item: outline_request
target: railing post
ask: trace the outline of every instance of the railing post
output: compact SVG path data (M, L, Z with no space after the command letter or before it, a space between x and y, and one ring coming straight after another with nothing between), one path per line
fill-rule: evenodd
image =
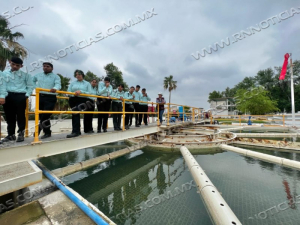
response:
M39 141L39 136L38 138L39 132L39 110L40 112L39 107L39 98L40 96L39 95L40 91L37 87L36 92L36 96L35 111L35 126L34 141L31 143L38 143L42 141Z
M152 105L151 112L153 113L154 111L154 105L152 101ZM152 119L152 123L154 123L154 116L155 114L151 114Z
M210 113L210 124L212 124L213 123L212 118L212 113Z
M283 126L285 126L285 115L283 115Z
M241 115L239 115L239 121L241 127Z
M185 120L184 114L185 112L185 107L183 105L183 124Z
M193 118L192 120L195 124L195 110L196 109L192 108L192 116Z
M167 120L167 126L169 126L170 114L170 103L168 103L168 107Z
M159 104L157 102L157 126L160 126L159 115Z
M2 136L1 130L2 116L1 112L0 111L0 140L1 138L1 134Z
M28 127L29 113L29 96L26 100L26 104L25 115L25 137L28 137Z
M125 131L125 99L123 99L122 102L123 113L122 126L122 130Z

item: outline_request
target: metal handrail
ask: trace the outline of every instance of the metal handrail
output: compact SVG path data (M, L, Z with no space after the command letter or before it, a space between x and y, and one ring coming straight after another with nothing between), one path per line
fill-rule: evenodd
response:
M110 114L121 114L123 115L122 126L122 130L125 131L125 115L128 114L152 114L157 115L157 126L160 126L159 119L159 110L156 111L158 112L125 112L125 102L128 101L135 103L143 103L152 104L152 107L155 103L156 104L158 109L159 109L159 103L149 102L143 101L131 100L123 98L121 101L122 101L123 111L121 112L106 112L100 111L102 112L96 111L91 112L81 111L53 111L39 110L39 99L40 95L39 95L41 91L46 92L50 92L50 89L36 88L36 94L33 96L36 96L35 105L35 113L34 111L35 119L35 130L34 141L31 143L39 143L41 142L38 137L39 125L39 114L49 114L47 113L56 114ZM118 100L117 98L86 94L80 94L79 96L107 99ZM26 123L25 136L28 136L28 118L29 114L34 114L30 112L29 113L28 105L28 101L27 99L26 110L25 114L26 116ZM56 93L58 93L70 95L75 95L75 93L73 92L61 91L56 91ZM165 103L168 105L167 122L167 126L169 126L170 103ZM187 106L183 106L184 109L184 107L188 107L193 109L193 113L183 113L186 114L190 114L194 115L194 110L195 108ZM58 97L66 99L69 97L57 96ZM195 121L195 117L193 115L193 121Z

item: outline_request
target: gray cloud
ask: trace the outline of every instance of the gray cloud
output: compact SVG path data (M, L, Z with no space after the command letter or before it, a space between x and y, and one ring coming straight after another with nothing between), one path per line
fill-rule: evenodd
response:
M300 18L300 14L274 25L256 34L239 41L199 60L194 60L190 55L233 34L256 24L268 18L293 7L300 7L299 1L293 0L237 1L231 0L197 1L193 0L187 1L172 0L167 2L157 1L145 1L141 3L131 0L126 1L102 2L93 1L89 3L76 0L71 2L65 1L42 1L34 0L29 3L35 7L11 19L11 26L24 23L29 25L13 29L23 33L26 38L20 42L32 52L26 62L27 64L78 41L94 36L97 32L105 32L108 28L126 21L154 7L158 15L124 30L54 62L56 72L71 77L74 70L78 67L84 71L89 70L100 76L105 74L103 67L108 63L113 62L123 72L125 81L130 85L140 84L145 87L152 98L156 97L161 90L168 99L168 92L163 90L163 80L165 76L173 75L178 82L178 89L172 93L172 102L208 108L208 93L214 90L223 91L227 86L232 87L247 76L255 76L259 70L282 65L283 61L283 55L287 52L293 52L293 59L300 59L300 49L295 47L300 45L298 22ZM26 7L28 4L21 1L0 2L2 11L11 10L18 5Z

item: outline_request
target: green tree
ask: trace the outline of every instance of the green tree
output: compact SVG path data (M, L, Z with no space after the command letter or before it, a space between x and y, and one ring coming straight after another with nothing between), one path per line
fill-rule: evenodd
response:
M243 113L245 113L249 112L254 115L261 115L267 113L272 113L280 110L277 107L277 101L273 100L272 101L268 95L268 91L261 87L256 88L249 91L244 89L239 89L236 94L235 99L236 97L236 105L237 109Z
M233 87L232 89L228 87L225 89L226 90L222 92L222 96L225 97L233 97L236 93L236 91Z
M104 68L106 72L106 76L110 78L110 82L113 88L116 89L120 84L124 84L125 90L129 89L127 83L123 80L123 76L122 71L120 71L118 67L117 67L112 63L109 64L107 64Z
M10 25L9 21L2 16L0 16L0 71L2 71L5 69L7 60L11 58L12 56L16 56L21 58L23 59L27 57L28 53L25 47L18 43L17 40L20 39L24 38L23 34L19 32L12 32L8 25Z
M209 98L208 102L209 102L213 99L218 98L222 98L223 96L219 91L215 91L214 89L214 91L209 93Z
M234 89L238 90L239 89L247 89L251 87L255 86L255 78L253 77L245 77L243 80L236 85L235 85Z
M167 90L168 88L169 94L169 103L171 103L171 92L172 90L176 90L177 86L177 81L174 81L173 79L173 75L168 76L170 77L165 77L164 80L163 85L165 90Z
M89 82L90 82L94 79L96 79L98 83L101 79L98 77L98 76L90 71L88 71L85 75L84 80L88 81Z

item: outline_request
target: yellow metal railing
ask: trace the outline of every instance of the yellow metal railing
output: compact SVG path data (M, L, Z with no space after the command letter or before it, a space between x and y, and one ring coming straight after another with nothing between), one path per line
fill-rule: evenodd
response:
M157 126L160 126L159 117L159 103L132 100L124 99L123 97L122 104L123 108L122 112L116 112L108 111L110 112L96 111L54 111L39 110L39 99L40 95L39 95L41 91L46 92L50 92L50 90L48 89L36 88L36 94L32 96L36 96L35 103L35 112L29 112L28 101L27 102L26 113L25 111L26 121L25 136L28 137L28 118L30 114L35 114L35 124L34 139L33 143L37 143L41 142L38 137L39 127L39 115L42 114L98 114L122 114L123 118L122 123L122 130L125 131L125 114L151 114L157 116ZM143 103L152 104L152 108L155 104L157 107L157 112L125 112L125 102L128 101L138 103ZM170 112L170 105L176 105L184 107L188 107L193 109L193 113L187 113L183 112L183 123L184 121L184 115L193 115L196 108L176 104L172 104L166 103L168 107L168 111L166 114L167 126L169 126L170 114L174 114ZM80 94L80 96L98 98L102 98L114 100L121 100L116 98L85 94ZM56 91L56 93L64 94L73 96L76 93L64 91ZM67 99L69 97L58 96L56 98ZM195 121L194 116L193 117L193 121Z

